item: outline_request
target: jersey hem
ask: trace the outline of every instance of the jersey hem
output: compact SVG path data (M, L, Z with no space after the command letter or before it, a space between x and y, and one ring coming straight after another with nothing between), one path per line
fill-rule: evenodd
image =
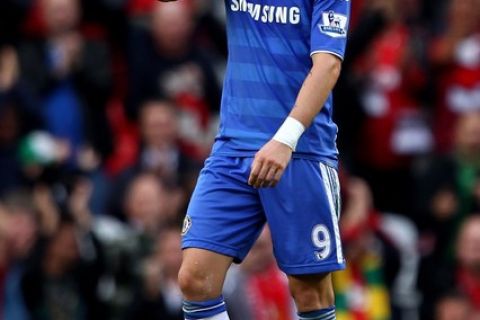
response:
M312 155L303 154L294 152L292 155L292 159L302 159L321 162L328 166L332 167L338 170L338 160L333 160L325 157ZM217 152L210 153L210 156L223 156L228 157L249 158L253 158L257 151L232 152L227 152L223 151Z
M289 265L289 266L278 264L279 268L288 275L301 275L316 274L343 270L347 267L345 262L341 263L335 263L331 263L319 265Z

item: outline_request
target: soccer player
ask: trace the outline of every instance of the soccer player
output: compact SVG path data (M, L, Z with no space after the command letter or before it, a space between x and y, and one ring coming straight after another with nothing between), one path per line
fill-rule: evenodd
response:
M350 0L225 0L227 15L227 29L229 56L223 91L220 128L210 156L201 172L185 218L183 232L183 262L179 275L179 282L185 299L184 306L185 319L229 320L221 293L225 275L231 263L242 261L255 241L266 221L270 225L276 260L279 266L288 276L290 289L298 310L299 319L336 320L333 291L330 273L345 267L339 235L338 220L340 202L337 170L336 126L332 120L332 101L331 92L338 78L345 49L350 7Z

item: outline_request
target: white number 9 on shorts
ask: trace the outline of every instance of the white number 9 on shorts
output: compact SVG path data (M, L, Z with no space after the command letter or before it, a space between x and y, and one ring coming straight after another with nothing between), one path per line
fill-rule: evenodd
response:
M313 230L311 235L314 246L319 250L315 252L315 256L318 261L322 260L327 259L331 252L331 239L329 231L326 226L322 224L319 224L314 226Z

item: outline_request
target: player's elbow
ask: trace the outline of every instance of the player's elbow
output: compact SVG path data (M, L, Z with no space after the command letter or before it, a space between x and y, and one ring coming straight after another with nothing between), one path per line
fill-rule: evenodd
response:
M341 71L342 65L341 61L338 57L332 56L331 60L331 64L329 66L330 73L335 80L336 80L339 78Z
M327 77L335 81L337 80L340 74L341 70L342 62L340 58L332 54L326 53L315 54L312 58L313 60L313 69L318 69L322 74L327 75Z
M342 64L340 59L339 58L335 56L330 54L329 56L324 59L324 66L326 69L326 71L330 78L335 81L339 78Z

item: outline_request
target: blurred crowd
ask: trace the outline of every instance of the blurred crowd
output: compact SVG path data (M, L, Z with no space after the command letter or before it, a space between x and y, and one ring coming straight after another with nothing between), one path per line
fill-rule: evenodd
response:
M227 56L223 2L216 0L188 0L162 5L153 0L1 0L0 5L0 319L12 320L115 319L143 319L182 320L181 297L176 278L181 260L180 240L183 216L197 176L213 142L217 126L222 79ZM353 0L348 50L334 95L336 120L340 128L338 141L341 152L342 211L341 226L348 269L334 275L338 320L480 320L480 0ZM284 276L276 266L267 227L243 264L231 268L224 288L232 320L293 320L295 312Z

